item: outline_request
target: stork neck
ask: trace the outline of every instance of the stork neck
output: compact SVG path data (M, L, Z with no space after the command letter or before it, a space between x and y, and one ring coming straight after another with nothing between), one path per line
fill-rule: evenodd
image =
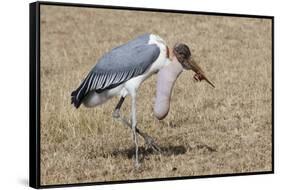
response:
M166 47L166 58L172 61L172 59L174 56L172 49L167 46Z
M166 46L166 56L169 60L170 58L170 51L168 46Z

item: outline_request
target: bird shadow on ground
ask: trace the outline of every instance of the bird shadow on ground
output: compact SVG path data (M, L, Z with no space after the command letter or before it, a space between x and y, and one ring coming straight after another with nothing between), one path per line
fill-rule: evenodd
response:
M147 148L143 146L139 146L139 154L142 159L145 159L152 155L156 155L169 156L173 156L182 155L188 152L192 154L196 152L199 154L210 153L217 152L216 148L211 147L205 144L198 144L194 146L187 145L186 147L182 145L178 145L176 146L172 145L164 146L160 146L161 152L156 151L151 148ZM132 148L122 149L116 150L111 153L111 156L117 157L120 156L126 157L130 159L131 159L136 156L135 155L135 147L130 147Z
M161 151L161 153L153 150L152 148L147 148L143 146L140 146L139 149L139 153L141 156L142 157L147 157L151 155L156 155L160 154L166 156L177 155L184 154L188 151L187 150L183 145L177 146L170 145L165 147L164 146L160 147ZM116 150L112 152L112 156L116 156L114 157L120 156L124 156L129 158L130 159L134 157L135 155L135 147L133 147L126 149Z

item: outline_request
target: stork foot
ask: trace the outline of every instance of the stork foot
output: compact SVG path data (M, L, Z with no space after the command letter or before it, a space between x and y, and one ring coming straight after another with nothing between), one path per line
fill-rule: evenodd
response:
M139 169L141 165L140 165L139 161L135 161L135 169L138 170Z
M116 118L120 118L120 113L119 109L118 109L114 110L114 112L112 113L112 117L118 119Z
M144 137L146 148L147 149L151 148L152 150L158 153L162 153L162 151L160 147L158 146L153 138L147 135Z

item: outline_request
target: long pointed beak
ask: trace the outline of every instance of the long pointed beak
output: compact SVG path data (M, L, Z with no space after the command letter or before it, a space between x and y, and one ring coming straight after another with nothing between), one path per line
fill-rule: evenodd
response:
M193 71L198 75L199 75L199 80L204 80L208 83L214 88L215 88L215 85L208 79L203 71L191 56L188 61L187 60L189 66L190 66Z

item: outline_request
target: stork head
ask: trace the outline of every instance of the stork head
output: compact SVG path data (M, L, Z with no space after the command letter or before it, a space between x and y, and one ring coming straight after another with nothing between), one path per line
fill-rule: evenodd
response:
M215 87L211 81L209 80L208 79L203 71L196 62L191 55L190 49L189 48L186 44L178 43L174 45L173 52L178 62L182 65L184 69L189 70L191 69L192 70L195 72L194 79L197 81L205 80L208 83L213 87Z

